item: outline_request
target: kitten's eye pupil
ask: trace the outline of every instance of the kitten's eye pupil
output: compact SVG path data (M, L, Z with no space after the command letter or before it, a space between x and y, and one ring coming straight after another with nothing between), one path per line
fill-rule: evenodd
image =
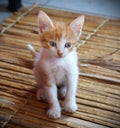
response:
M66 49L67 48L71 47L71 43L69 42L68 41L65 45Z
M49 43L52 47L56 47L56 42L52 41L49 42Z

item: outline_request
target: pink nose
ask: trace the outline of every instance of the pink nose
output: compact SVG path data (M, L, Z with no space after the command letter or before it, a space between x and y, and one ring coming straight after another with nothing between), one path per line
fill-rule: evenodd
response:
M62 52L58 50L57 53L57 55L61 57L63 54Z

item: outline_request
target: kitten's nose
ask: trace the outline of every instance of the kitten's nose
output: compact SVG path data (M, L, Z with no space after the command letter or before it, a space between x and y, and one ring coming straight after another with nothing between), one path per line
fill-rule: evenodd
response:
M62 57L63 53L59 50L58 49L57 54L59 57Z

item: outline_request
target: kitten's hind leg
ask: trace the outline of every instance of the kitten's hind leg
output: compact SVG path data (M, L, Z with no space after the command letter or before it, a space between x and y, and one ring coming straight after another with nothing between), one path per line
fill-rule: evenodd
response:
M58 95L60 99L65 99L67 88L66 86L61 86L58 90Z
M44 88L37 88L36 92L36 96L38 100L40 100L47 101L47 96L45 91Z

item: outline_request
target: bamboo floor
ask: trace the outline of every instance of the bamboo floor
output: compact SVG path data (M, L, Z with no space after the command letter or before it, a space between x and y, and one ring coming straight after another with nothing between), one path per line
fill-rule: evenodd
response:
M46 115L46 111L48 107L48 104L36 100L35 93L35 85L36 83L32 75L33 61L32 57L30 53L26 48L26 44L30 43L34 46L36 50L39 50L40 45L39 44L37 29L37 23L36 25L38 11L41 10L45 11L53 20L58 21L62 21L69 22L78 16L79 14L68 12L49 9L33 6L34 7L21 9L3 22L0 27L1 31L0 36L0 124L1 128L100 128L104 127L119 128L120 126L120 20L116 19L108 19L100 17L86 15L85 22L81 39L79 43L78 52L80 59L79 65L81 72L79 79L77 93L77 99L78 109L76 113L72 114L62 112L62 118L55 120L49 119Z

